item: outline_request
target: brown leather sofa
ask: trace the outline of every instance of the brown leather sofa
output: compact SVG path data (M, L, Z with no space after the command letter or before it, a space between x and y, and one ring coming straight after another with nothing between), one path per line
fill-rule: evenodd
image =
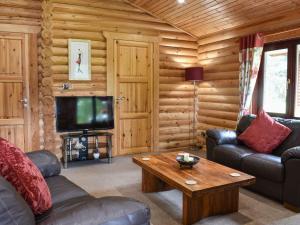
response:
M129 198L123 197L111 197L95 198L63 176L59 175L61 170L60 164L55 156L51 153L47 151L39 151L27 154L38 167L45 178L51 193L53 206L49 211L39 216L35 217L26 202L16 191L14 187L2 177L0 175L0 225L53 225L69 225L73 224L82 225L150 225L150 210L145 204Z
M290 128L292 132L284 142L270 154L261 154L255 152L237 140L237 136L241 134L250 124L255 119L255 115L243 116L238 125L236 131L213 129L207 130L207 136L206 140L207 150L207 157L208 159L255 176L257 179L255 184L248 188L273 199L283 202L286 207L296 211L300 211L300 124L300 120L277 118L273 118L278 122Z

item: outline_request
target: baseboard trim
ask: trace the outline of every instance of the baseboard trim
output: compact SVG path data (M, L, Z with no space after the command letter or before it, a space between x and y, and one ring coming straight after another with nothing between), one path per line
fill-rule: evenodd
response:
M300 208L298 207L296 207L288 203L284 202L283 204L285 208L286 208L294 212L299 213L300 213Z

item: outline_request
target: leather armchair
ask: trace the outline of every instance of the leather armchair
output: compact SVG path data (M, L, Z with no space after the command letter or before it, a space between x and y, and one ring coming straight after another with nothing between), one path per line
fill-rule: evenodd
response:
M207 136L206 140L206 144L208 149L211 149L211 151L207 151L207 159L212 160L214 160L215 159L214 150L213 150L215 146L219 145L230 144L237 144L237 136L235 131L231 130L212 129L208 130L207 130L206 134Z
M284 152L281 157L281 160L284 165L285 169L285 177L284 188L283 199L284 203L287 208L292 208L294 211L299 211L300 207L300 178L299 174L300 168L300 146L298 146L289 149ZM299 208L297 209L295 210L295 208Z

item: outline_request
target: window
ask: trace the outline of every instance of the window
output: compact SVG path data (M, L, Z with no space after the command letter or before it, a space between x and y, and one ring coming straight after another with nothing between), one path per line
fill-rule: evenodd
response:
M274 116L291 117L300 117L300 40L291 40L282 42L267 44L264 48L261 65L258 83L259 91L259 96L258 103L259 107L263 109L270 114Z

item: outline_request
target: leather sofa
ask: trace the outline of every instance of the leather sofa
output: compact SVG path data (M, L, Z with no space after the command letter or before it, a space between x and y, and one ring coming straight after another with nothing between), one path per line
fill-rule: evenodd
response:
M235 131L228 130L214 129L207 130L206 135L207 155L207 159L244 172L256 176L256 183L250 186L249 189L276 200L283 202L286 207L295 211L300 211L300 124L300 120L277 118L273 118L278 122L290 128L292 132L283 143L272 152L272 154L261 154L256 152L239 142L237 138L251 123L256 117L255 115L247 115L241 119Z
M41 225L71 225L75 224L82 225L150 225L150 210L145 204L129 198L123 197L111 197L95 198L60 174L61 168L60 164L56 157L51 153L47 151L37 151L28 154L29 158L36 164L45 178L51 193L53 206L50 210L43 214L35 217L26 202L10 183L0 176L0 225L32 225L36 224Z

